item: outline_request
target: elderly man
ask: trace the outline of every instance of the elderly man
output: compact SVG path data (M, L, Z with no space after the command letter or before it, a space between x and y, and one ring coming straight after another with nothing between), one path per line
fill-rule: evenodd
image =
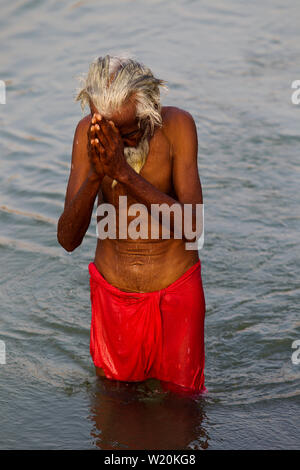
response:
M69 253L80 245L89 226L95 201L98 197L98 208L105 203L113 206L119 216L126 216L127 224L133 219L129 212L131 204L139 203L145 205L149 237L131 237L128 233L114 237L98 237L94 261L89 264L92 311L90 349L97 375L116 380L129 381L142 381L148 378L156 378L167 388L200 392L204 391L204 328L205 302L201 277L201 267L197 248L186 250L186 237L175 237L175 216L170 212L170 238L163 237L160 229L159 237L151 238L153 220L151 209L155 204L168 209L176 207L183 210L186 203L192 207L191 223L195 229L196 205L202 205L202 193L197 164L197 132L193 117L187 112L173 106L161 107L159 86L165 86L163 81L154 77L150 69L133 59L108 55L93 62L77 97L83 108L88 103L91 113L79 122L74 135L71 169L66 194L64 210L58 222L58 241ZM120 196L127 196L127 206L121 208ZM162 230L162 218L157 222Z

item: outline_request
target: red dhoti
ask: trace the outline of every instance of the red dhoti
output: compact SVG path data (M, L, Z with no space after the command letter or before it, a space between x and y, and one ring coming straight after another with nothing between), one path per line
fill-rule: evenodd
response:
M141 381L152 378L180 386L196 392L202 392L206 390L204 384L204 365L205 361L204 338L205 301L201 276L201 263L199 261L168 287L157 291L145 293L124 292L108 283L99 272L94 263L89 263L92 312L90 340L90 352L95 366L103 368L106 378L130 382L135 381Z

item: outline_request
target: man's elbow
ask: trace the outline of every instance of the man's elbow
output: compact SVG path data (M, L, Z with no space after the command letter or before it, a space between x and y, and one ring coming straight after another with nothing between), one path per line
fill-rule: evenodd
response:
M68 252L70 253L74 251L77 247L79 245L76 245L73 243L67 240L62 236L58 233L57 234L57 240L60 245Z
M74 251L81 244L82 240L80 242L70 239L62 228L61 228L59 223L58 222L57 235L57 240L60 245L68 252L70 253Z

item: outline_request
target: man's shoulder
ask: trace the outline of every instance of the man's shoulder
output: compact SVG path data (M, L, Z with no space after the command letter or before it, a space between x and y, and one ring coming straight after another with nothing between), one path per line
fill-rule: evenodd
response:
M171 144L176 145L176 140L185 138L185 135L196 135L196 125L193 116L187 111L177 107L173 106L167 106L162 108L161 112L163 124L162 130L168 139Z
M177 107L173 106L163 106L161 112L163 124L163 129L168 133L172 133L170 134L175 135L180 128L181 131L188 128L195 127L195 122L193 116L187 111Z
M189 118L193 119L192 115L187 111L181 108L173 106L163 106L161 110L162 118L167 121L174 120L182 118Z
M79 138L80 137L84 134L85 136L88 129L91 122L91 118L92 118L91 114L84 116L78 123L75 132Z

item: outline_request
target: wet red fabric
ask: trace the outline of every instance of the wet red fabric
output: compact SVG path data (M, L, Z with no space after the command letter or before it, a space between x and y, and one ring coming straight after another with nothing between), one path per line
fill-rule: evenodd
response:
M107 378L124 381L142 381L148 378L155 378L159 380L192 390L202 392L206 390L204 384L204 366L205 362L204 335L205 301L201 276L201 262L199 261L168 287L161 290L147 293L124 292L108 283L97 269L94 263L89 263L92 312L90 339L90 352L95 366L103 368Z

